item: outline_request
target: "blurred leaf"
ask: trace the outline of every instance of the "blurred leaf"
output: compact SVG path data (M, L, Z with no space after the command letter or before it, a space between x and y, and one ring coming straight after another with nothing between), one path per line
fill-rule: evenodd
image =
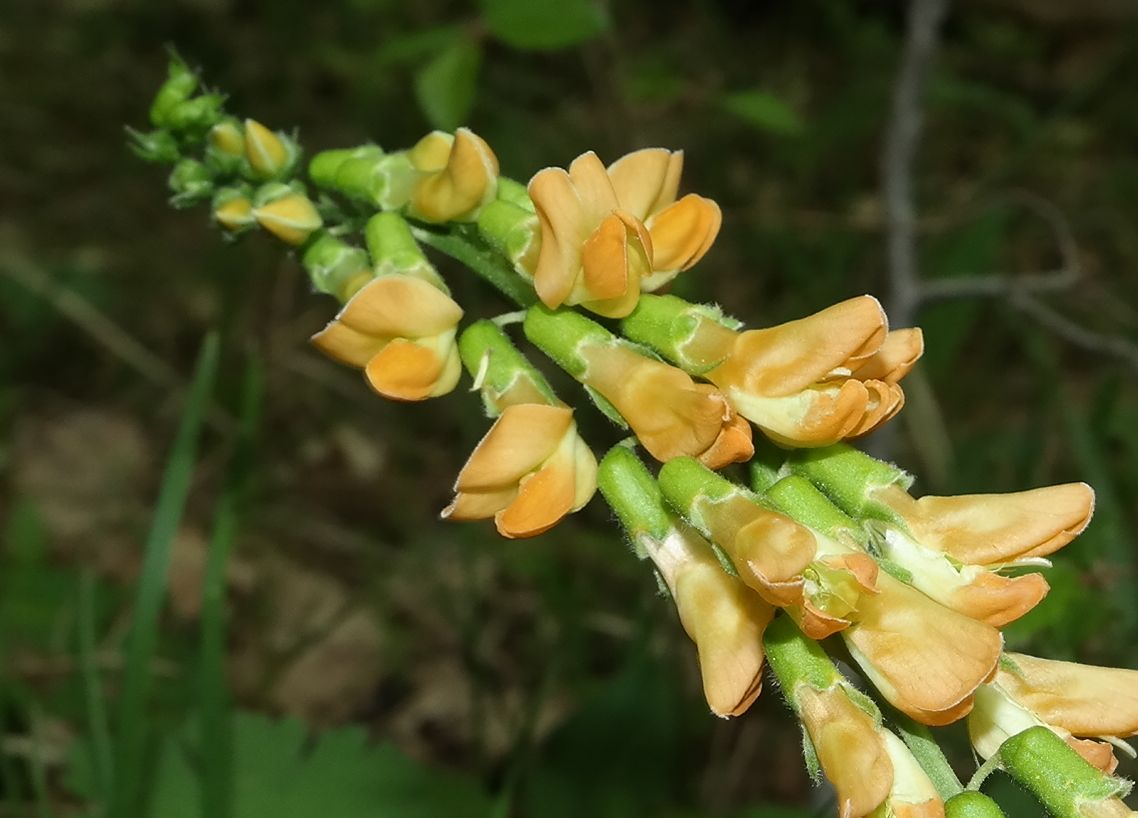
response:
M60 621L60 615L70 604L74 589L74 581L71 575L48 561L46 529L38 511L27 501L17 501L11 509L2 531L5 561L0 576L0 643L10 649L15 645L34 644L49 645Z
M234 719L235 776L233 818L324 818L329 815L338 818L482 818L490 813L490 801L473 778L424 767L388 744L370 744L365 729L354 727L330 730L311 740L305 725L294 719L276 720L244 712ZM149 815L159 818L196 818L200 817L198 763L183 737L167 739L156 773ZM93 782L87 748L78 741L70 756L66 782L74 794L90 798Z
M465 122L475 101L478 75L481 59L481 49L477 44L463 37L453 43L419 71L415 78L415 91L418 102L432 126L450 132Z
M623 673L604 688L550 739L524 789L522 814L554 818L574 818L585 814L597 818L619 818L657 814L675 799L685 752L681 721L684 702L676 687L674 669L662 667L654 660L643 658L633 660Z
M726 94L721 100L721 104L724 109L760 130L778 135L792 136L802 133L806 127L796 112L780 99L766 92L758 90L749 90Z
M384 41L373 54L377 64L390 66L421 62L452 45L461 35L460 29L454 26L441 26L410 32L403 32Z
M578 45L591 39L607 29L610 23L604 9L592 0L561 0L555 6L530 0L482 0L481 5L486 24L493 35L515 48L531 50L554 50Z

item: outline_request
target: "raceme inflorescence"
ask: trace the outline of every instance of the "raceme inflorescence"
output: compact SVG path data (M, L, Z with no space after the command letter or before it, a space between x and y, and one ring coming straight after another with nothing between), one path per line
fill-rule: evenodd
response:
M149 112L153 131L130 133L133 149L146 160L173 165L169 181L175 208L205 203L226 238L261 229L293 248L315 287L342 305L311 343L323 354L359 370L376 394L400 401L421 401L453 392L466 369L492 423L459 472L445 520L491 520L505 537L534 537L587 504L599 486L638 557L650 561L698 653L707 705L722 718L742 715L759 694L766 663L802 727L807 767L833 784L841 818L1002 815L993 801L957 779L926 728L965 720L977 755L1014 776L1060 818L1136 815L1121 802L1129 783L1112 776L1121 739L1138 733L1138 671L1093 667L1006 652L1000 628L1029 612L1049 591L1039 569L1088 525L1095 501L1091 487L1078 482L1004 495L912 496L910 475L847 444L894 418L904 404L902 381L924 351L919 328L891 329L879 301L865 294L778 327L748 328L713 305L692 303L660 291L708 253L722 225L717 203L695 193L680 194L683 153L654 147L633 152L606 166L592 151L535 175L526 186L502 174L492 146L469 129L429 133L408 149L390 151L373 144L318 153L307 164L308 185L300 179L301 151L295 136L226 114L221 95L201 90L197 75L176 58ZM526 340L578 383L598 409L631 436L598 460L577 429L576 404L563 400L508 333L520 329ZM424 250L448 255L499 289L519 311L470 321ZM748 463L748 486L719 472L732 463ZM830 657L832 651L861 674L856 683Z

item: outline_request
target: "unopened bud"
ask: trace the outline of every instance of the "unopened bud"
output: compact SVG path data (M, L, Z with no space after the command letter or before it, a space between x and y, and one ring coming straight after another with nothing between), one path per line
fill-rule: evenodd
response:
M303 193L288 185L277 183L263 186L258 192L254 200L253 216L261 226L288 244L295 245L303 244L313 232L322 226L323 221L312 201Z
M224 96L216 94L203 94L180 103L172 107L168 113L166 126L173 131L197 137L204 134L223 117Z
M205 200L213 196L214 188L212 174L204 164L194 159L186 158L179 161L174 167L167 182L173 194L170 201L175 208L184 208Z
M238 171L245 160L245 140L243 127L236 119L226 118L216 124L210 129L205 154L207 164L226 174L232 174Z
M157 130L147 133L138 131L128 127L126 130L129 146L133 153L145 161L166 164L172 164L178 160L180 154L176 138L169 132L165 130Z
M370 267L367 254L363 249L351 246L336 237L325 232L311 242L302 257L302 262L317 290L333 295L343 302L347 301L365 284L373 278L374 274Z
M173 108L188 100L198 85L198 78L179 57L172 56L168 68L168 77L157 93L150 107L149 116L150 122L158 128L170 125L169 117Z
M245 155L253 176L260 180L279 179L287 175L294 166L299 154L299 149L294 140L280 132L273 132L255 120L245 119L244 143Z
M246 191L235 188L224 188L215 195L212 207L212 215L215 220L232 234L244 232L252 227L256 221L253 215L253 204Z

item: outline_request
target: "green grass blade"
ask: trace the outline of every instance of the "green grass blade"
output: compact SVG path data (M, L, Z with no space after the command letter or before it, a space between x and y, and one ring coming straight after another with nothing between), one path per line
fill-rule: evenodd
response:
M95 795L99 802L104 802L111 788L113 764L109 721L96 659L95 610L95 578L91 570L85 568L80 572L78 590L78 624L79 662L83 685L89 736L91 748L91 760L96 788Z
M115 776L107 811L108 818L137 818L141 813L147 731L145 721L146 706L151 685L149 668L157 646L159 618L166 589L171 550L190 487L203 417L213 389L218 359L218 340L211 334L203 344L173 447L167 461L151 529L148 535L136 599L133 624L127 648L119 702L118 729L115 741Z
M199 757L201 761L201 813L204 818L229 818L232 811L232 793L233 757L230 702L224 672L225 646L225 611L226 569L245 501L262 394L262 380L259 367L252 360L247 369L243 388L239 435L224 489L216 510L203 581L199 668Z

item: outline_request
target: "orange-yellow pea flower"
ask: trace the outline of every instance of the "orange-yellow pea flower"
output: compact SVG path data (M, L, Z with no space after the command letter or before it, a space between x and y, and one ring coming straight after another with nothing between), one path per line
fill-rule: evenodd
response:
M1138 735L1138 671L1043 659L1022 654L1009 653L990 688L983 712L970 717L969 730L978 752L988 758L1007 736L1028 727L1043 724L1061 736L1090 763L1110 773L1117 764L1111 744L1089 739L1122 739Z
M650 148L629 153L610 165L607 170L620 206L644 224L650 234L652 249L652 271L639 282L641 290L649 292L655 291L698 262L714 242L721 225L721 210L713 200L694 194L688 194L677 201L678 189L683 162L683 152L656 148Z
M597 465L594 455L578 435L571 408L560 406L524 403L507 406L471 455L455 482L455 500L442 512L442 517L460 520L494 518L497 529L504 536L512 538L534 536L548 530L567 514L584 506L595 492Z
M913 498L897 484L875 489L874 497L898 514L915 537L923 546L940 551L963 563L978 565L1000 565L1022 560L1047 556L1066 545L1086 527L1094 511L1094 491L1086 483L1071 483L1012 493Z
M595 390L612 404L628 424L647 451L662 462L681 456L695 457L710 468L719 468L733 462L745 461L753 455L751 431L745 420L736 414L721 392L709 384L697 384L682 370L646 356L621 343L583 344L576 352L586 362L586 369L580 377L581 382Z
M692 340L707 347L701 355L723 361L705 375L724 391L738 411L780 444L798 447L819 447L870 432L899 412L905 397L897 382L921 354L922 342L919 330L888 332L885 314L876 298L861 296L840 303L808 317L769 328L737 333L717 325L707 325L712 338Z
M841 632L851 655L885 698L901 711L923 724L942 725L955 721L971 711L975 690L995 674L1003 642L999 630L944 607L910 586L883 572L877 578L878 594L861 596L854 625Z
M640 219L621 206L612 182L596 153L588 152L573 160L567 172L560 168L547 168L538 172L529 183L528 190L539 220L542 241L533 278L537 295L546 306L554 309L562 304L579 305L607 317L624 317L635 307L641 291L641 280L652 272L653 248L648 230Z
M425 137L406 153L411 165L420 175L412 190L408 210L411 214L426 221L439 222L473 218L480 207L493 199L496 193L499 168L497 157L485 141L467 128L459 128L453 135L440 131L435 131Z
M894 770L881 729L872 717L853 702L839 683L825 690L816 690L808 684L800 684L793 693L798 705L798 711L825 774L836 790L839 818L865 818L885 801L893 786Z
M367 381L381 395L398 400L415 401L448 393L455 387L462 369L455 341L456 327L464 312L450 297L422 279L400 274L391 274L372 279L356 292L327 327L312 337L312 343L329 357L364 370Z

